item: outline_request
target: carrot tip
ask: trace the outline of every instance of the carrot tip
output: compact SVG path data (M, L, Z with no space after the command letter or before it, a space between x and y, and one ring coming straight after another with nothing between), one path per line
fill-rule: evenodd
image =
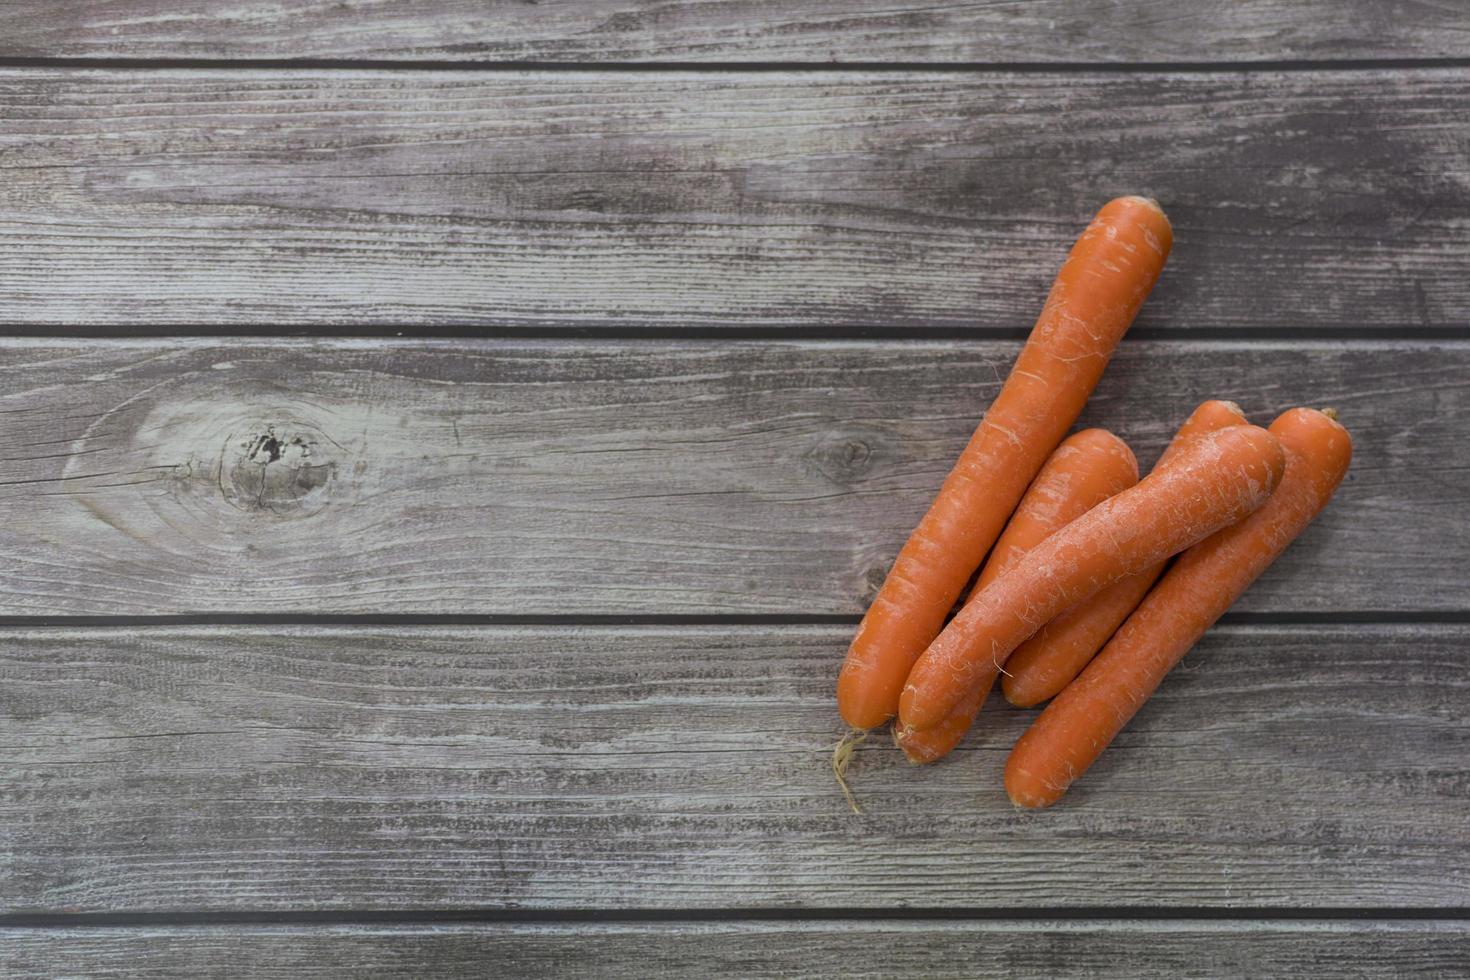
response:
M1005 789L1008 799L1016 809L1033 811L1047 807L1054 801L1045 798L1033 792L1029 793L1020 788L1007 785Z
M936 761L938 757L934 755L932 748L921 745L906 744L903 740L904 735L912 732L912 729L901 728L901 723L896 720L891 728L894 745L900 749L908 763L915 766L930 764Z
M851 729L834 748L832 758L832 770L835 778L854 814L861 814L862 812L846 780L846 773L857 747L867 740L870 731L863 729Z
M1144 195L1128 195L1126 199L1143 203L1163 214L1163 209L1159 201L1152 197Z
M1335 408L1329 407L1320 409L1320 413L1332 421L1338 421L1339 417L1339 413Z

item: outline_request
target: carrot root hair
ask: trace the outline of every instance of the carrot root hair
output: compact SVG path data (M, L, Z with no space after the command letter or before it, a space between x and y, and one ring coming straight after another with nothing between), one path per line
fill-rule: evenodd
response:
M847 770L858 747L868 739L870 730L853 728L845 735L834 748L832 756L832 772L849 806L855 814L861 814L862 811L846 779Z

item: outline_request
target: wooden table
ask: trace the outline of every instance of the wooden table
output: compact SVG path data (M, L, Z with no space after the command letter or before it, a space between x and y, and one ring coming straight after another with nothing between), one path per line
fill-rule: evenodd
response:
M0 974L157 976L927 976L1464 975L1470 959L1470 465L1470 11L1462 4L1165 1L938 5L907 0L467 3L70 1L0 5L0 633ZM828 774L834 674L857 617L1000 382L1069 242L1101 201L1127 191L1157 195L1176 223L1174 259L1086 413L1152 460L1183 413L1205 397L1233 397L1260 421L1293 404L1336 405L1359 445L1353 472L1331 508L1204 641L1062 805L1043 813L1013 811L999 786L1003 757L1030 715L997 703L951 762L915 770L884 745L863 749L853 775L868 812L851 815Z

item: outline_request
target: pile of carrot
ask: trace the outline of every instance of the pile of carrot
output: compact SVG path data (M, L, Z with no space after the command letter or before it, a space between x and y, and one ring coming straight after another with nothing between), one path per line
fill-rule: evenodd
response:
M1351 462L1351 440L1331 410L1291 408L1264 429L1249 423L1237 404L1205 400L1181 425L1154 469L1140 480L1136 458L1123 440L1100 428L1068 435L1118 344L1160 275L1172 245L1172 228L1156 201L1126 196L1104 206L1079 238L1058 274L1037 322L1005 383L890 571L855 635L838 679L838 711L851 730L834 751L833 770L851 806L858 807L844 777L854 749L872 729L890 722L898 746L913 763L935 762L961 743L998 678L1005 699L1022 708L1049 702L1012 750L1004 771L1005 791L1019 807L1048 807L1081 777L1191 647L1327 504Z

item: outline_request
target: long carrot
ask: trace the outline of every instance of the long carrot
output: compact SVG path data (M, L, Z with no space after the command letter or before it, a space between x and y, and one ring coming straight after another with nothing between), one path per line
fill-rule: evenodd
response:
M977 580L976 592L987 587L1024 555L1056 531L1097 504L1139 481L1137 459L1126 442L1105 429L1093 428L1080 431L1069 437L1052 453L1025 494L995 546Z
M1015 647L1056 615L1125 576L1142 571L1246 516L1265 502L1281 476L1284 460L1281 447L1267 430L1247 425L1227 428L1195 438L1141 482L1098 505L1036 547L965 606L915 664L901 698L899 722L920 730L940 723L966 695L991 682Z
M1218 533L1185 552L1092 663L1052 701L1014 747L1005 770L1005 787L1014 804L1036 808L1052 804L1085 772L1190 648L1325 506L1348 469L1352 443L1346 431L1326 413L1293 408L1269 426L1286 451L1286 473L1268 502L1244 521Z
M946 615L991 546L1028 485L1079 414L1119 341L1156 281L1173 241L1170 225L1156 202L1140 197L1122 197L1106 204L1079 238L1057 276L1039 318L1012 371L921 522L903 548L852 640L837 686L839 712L857 730L879 725L895 714L905 678L916 659L939 632Z
M1017 706L1029 707L1051 698L1075 678L1144 597L1165 568L1163 563L1120 581L1054 619L1016 649L1007 662L1001 685L1006 699ZM1158 462L1163 464L1183 443L1202 434L1230 426L1247 424L1240 407L1233 402L1213 400L1200 404L1180 428Z
M979 576L974 590L977 595L1024 555L1050 535L1102 501L1138 482L1138 469L1135 455L1123 440L1103 429L1086 429L1067 438L1047 460L1010 519ZM921 732L894 725L894 740L912 763L934 762L954 748L971 726L990 689L988 685L969 695L941 724Z

